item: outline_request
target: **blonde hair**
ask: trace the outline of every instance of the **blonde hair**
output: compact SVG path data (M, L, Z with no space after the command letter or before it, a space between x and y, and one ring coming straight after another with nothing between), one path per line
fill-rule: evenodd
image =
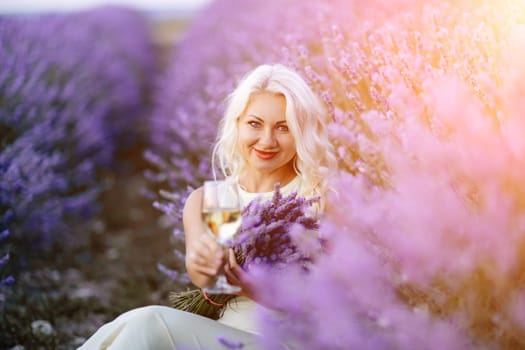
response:
M238 177L243 169L244 161L237 148L238 132L238 121L244 112L251 96L258 93L267 92L282 95L286 98L286 109L285 113L286 121L295 142L297 155L294 161L294 169L298 175L302 177L301 195L320 195L322 199L328 189L326 176L336 169L336 159L325 129L328 123L326 111L319 99L301 76L286 66L279 64L270 65L266 64L257 67L246 75L226 100L226 109L220 124L216 142L212 155L212 163L217 165L225 177Z

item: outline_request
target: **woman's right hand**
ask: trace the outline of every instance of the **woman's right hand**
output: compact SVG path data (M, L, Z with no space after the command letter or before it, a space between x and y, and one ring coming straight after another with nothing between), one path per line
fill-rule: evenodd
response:
M185 262L187 270L199 273L210 278L210 285L212 284L223 267L226 262L226 258L223 250L217 242L210 236L206 233L202 233L190 242L188 242Z
M227 261L227 257L225 253L213 237L206 232L206 228L202 220L201 208L202 196L202 187L192 192L187 199L183 211L183 222L185 234L186 248L186 255L185 262L187 271L190 278L194 285L201 288L212 286L215 282L224 265Z

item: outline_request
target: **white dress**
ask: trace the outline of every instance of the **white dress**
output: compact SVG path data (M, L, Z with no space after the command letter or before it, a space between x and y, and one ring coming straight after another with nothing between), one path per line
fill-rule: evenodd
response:
M165 306L155 305L134 309L122 314L112 321L102 326L78 349L83 350L97 350L101 349L116 350L203 350L226 349L225 343L230 344L230 348L234 348L235 344L242 344L242 350L252 350L261 349L261 338L258 334L255 315L256 309L262 307L249 298L240 296L231 300L226 306L222 317L217 321L204 317ZM258 198L265 200L272 197L273 192L261 193L249 193L238 187L243 207L252 200ZM281 189L281 193L286 194L300 190L301 184L301 177L297 177Z

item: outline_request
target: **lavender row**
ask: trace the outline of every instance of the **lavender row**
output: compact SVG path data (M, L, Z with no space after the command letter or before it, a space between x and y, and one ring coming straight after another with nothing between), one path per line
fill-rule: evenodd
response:
M314 265L309 274L294 271L281 275L260 273L261 291L268 290L269 302L289 315L275 323L267 320L261 324L270 349L280 348L281 341L291 340L307 349L383 348L458 349L523 347L525 300L523 289L523 249L525 238L524 174L525 145L519 133L525 126L523 107L525 42L523 36L523 5L510 1L455 2L377 1L311 1L306 5L296 2L266 1L262 4L218 0L203 12L176 51L154 122L154 143L168 155L154 159L159 169L154 178L176 193L165 193L171 204L167 213L178 213L186 190L184 185L196 186L211 174L208 157L222 103L238 76L259 62L284 62L301 72L324 100L331 116L330 137L336 146L343 173L334 185L339 195L337 203L321 223L320 233L328 239L332 251ZM180 224L180 218L173 214L174 224Z
M25 242L40 248L69 235L72 223L89 218L99 209L97 199L103 186L101 172L114 164L117 152L136 143L139 136L137 130L146 108L146 95L153 69L152 43L147 22L139 13L119 8L100 8L89 12L31 17L0 17L0 231L7 230L11 233L9 241Z

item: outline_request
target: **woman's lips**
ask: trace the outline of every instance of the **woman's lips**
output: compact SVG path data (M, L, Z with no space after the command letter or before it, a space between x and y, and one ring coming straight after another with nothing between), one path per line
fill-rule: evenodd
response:
M268 152L255 149L254 150L255 152L258 157L262 159L267 160L271 159L278 154L276 153L278 152Z

